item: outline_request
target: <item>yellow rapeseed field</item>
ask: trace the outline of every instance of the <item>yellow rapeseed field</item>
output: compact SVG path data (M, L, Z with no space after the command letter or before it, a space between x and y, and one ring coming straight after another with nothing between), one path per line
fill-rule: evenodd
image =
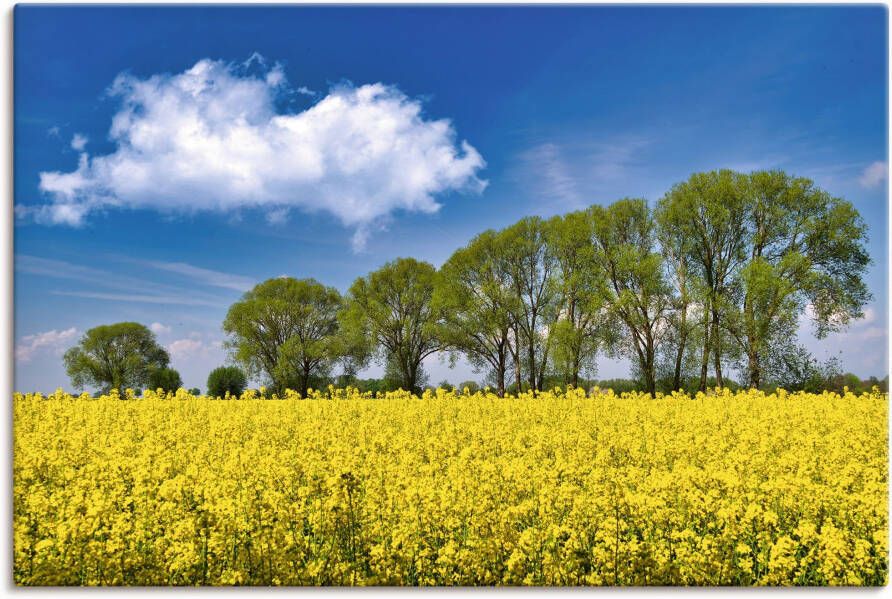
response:
M148 393L142 398L16 394L14 398L14 581L21 585L692 585L879 585L887 582L887 396L752 392L662 396L562 391L502 399L487 393L427 392L422 399L400 392L373 399L351 390L327 390L309 398L259 399L249 391L238 401Z

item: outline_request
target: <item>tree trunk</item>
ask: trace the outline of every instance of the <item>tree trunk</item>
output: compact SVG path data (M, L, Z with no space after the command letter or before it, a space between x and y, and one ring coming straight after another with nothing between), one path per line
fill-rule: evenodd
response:
M704 330L704 340L702 356L700 377L699 390L704 391L706 390L708 371L708 363L710 352L709 317L709 310L704 307L704 320L703 324Z
M721 363L721 345L719 333L719 320L717 311L713 306L713 320L712 325L713 329L714 365L716 376L716 384L720 388L724 386L723 381Z
M674 374L673 379L673 390L680 390L681 386L681 372L686 341L687 334L686 321L686 306L684 306L681 318L679 345L676 357Z
M748 353L750 377L750 388L759 389L761 385L761 368L760 359L757 351L751 348Z
M496 371L497 393L499 397L504 397L505 393L505 380L506 362L504 350L501 350L498 358L498 367Z
M646 347L645 374L645 380L648 393L653 397L655 396L655 383L654 360L654 351L653 347Z
M535 360L535 348L532 337L535 333L531 331L531 337L529 341L528 358L529 378L530 390L537 390L536 378L537 372Z

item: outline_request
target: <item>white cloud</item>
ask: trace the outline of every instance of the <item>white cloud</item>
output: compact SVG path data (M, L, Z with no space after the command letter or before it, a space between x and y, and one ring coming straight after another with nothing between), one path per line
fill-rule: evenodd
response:
M198 340L185 338L177 340L168 345L167 349L170 353L172 358L177 359L182 359L189 358L200 352L203 348L203 343Z
M158 322L154 322L149 325L149 329L157 335L166 334L171 332L171 327Z
M79 133L75 133L71 141L71 148L81 153L85 148L88 141L89 141L87 137Z
M57 126L53 126L47 129L47 136L52 137L60 137L60 128Z
M872 188L876 187L886 180L888 173L888 168L886 163L881 161L876 161L866 167L859 178L859 183L866 188Z
M15 356L17 360L23 363L30 362L36 354L42 351L51 350L58 352L62 350L66 344L70 341L78 334L78 330L74 327L60 331L52 330L22 337L19 341L15 348Z
M41 172L40 187L51 202L31 209L37 222L80 226L90 212L110 208L152 208L163 212L232 211L247 207L271 211L286 208L328 212L356 231L355 244L359 246L369 229L386 222L396 210L432 213L440 207L434 196L449 191L482 191L487 183L476 176L486 162L467 141L458 142L450 120L426 120L420 102L383 83L336 87L312 106L299 113L278 112L275 99L291 91L280 66L267 67L261 57L253 57L239 66L205 58L183 73L155 75L143 80L129 74L118 75L108 92L122 102L112 121L109 138L118 148L111 154L91 157L82 153L77 169L69 172Z
M189 337L176 340L171 343L166 347L173 360L190 360L199 357L206 357L213 354L218 353L222 350L222 342L215 340L208 341L202 340L198 333L191 333Z

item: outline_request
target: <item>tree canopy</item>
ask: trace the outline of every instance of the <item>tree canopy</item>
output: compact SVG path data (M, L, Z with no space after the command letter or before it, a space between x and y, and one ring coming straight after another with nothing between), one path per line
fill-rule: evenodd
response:
M114 324L97 326L87 331L77 344L66 352L63 359L68 374L75 388L82 389L87 386L96 387L105 392L116 389L121 393L127 388L139 389L147 385L153 372L159 369L166 368L169 362L169 353L157 343L155 336L146 326L133 322L122 322Z

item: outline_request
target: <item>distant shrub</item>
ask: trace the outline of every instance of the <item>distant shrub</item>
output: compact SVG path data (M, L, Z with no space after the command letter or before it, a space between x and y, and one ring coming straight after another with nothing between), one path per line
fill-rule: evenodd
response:
M225 397L227 390L231 396L240 396L245 389L247 384L247 378L243 371L237 367L231 366L223 366L215 369L209 375L207 383L207 395L215 397Z
M174 369L166 367L153 370L149 375L147 388L154 391L160 388L166 392L176 391L182 385L182 381L179 373Z

